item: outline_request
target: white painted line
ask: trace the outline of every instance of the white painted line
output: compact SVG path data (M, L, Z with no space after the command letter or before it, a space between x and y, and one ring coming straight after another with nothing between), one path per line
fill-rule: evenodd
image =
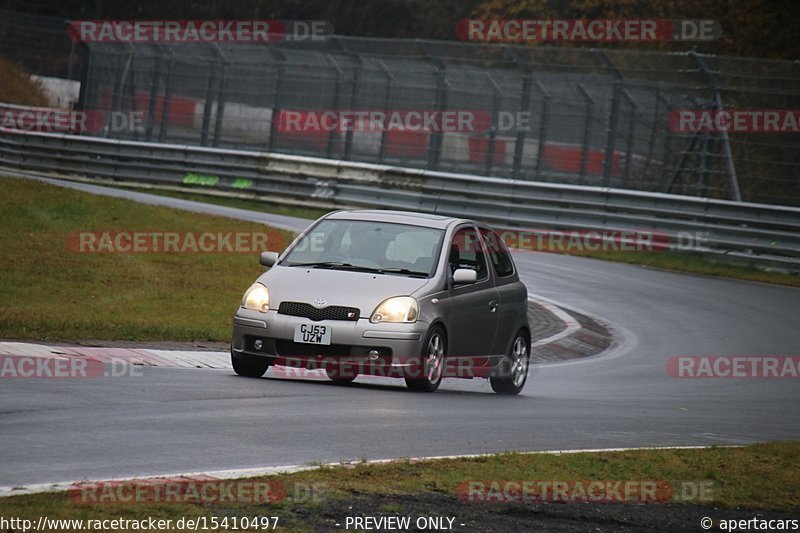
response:
M539 295L535 295L534 299L537 303L544 302L551 304L561 309L587 316L592 319L603 324L611 331L613 340L611 346L601 353L571 360L555 361L536 363L537 367L541 369L603 362L624 356L631 352L638 344L638 336L626 328L617 325L613 326L592 313L580 308ZM555 342L551 340L547 342Z
M165 478L194 478L237 479L295 473L329 467L344 467L365 464L387 464L399 462L415 463L428 461L483 458L501 455L496 453L486 453L484 454L473 454L381 459L364 461L349 461L329 463L317 465L298 465L276 466L223 470L176 473L96 480L86 479L71 481L0 487L0 497L3 497L65 491L79 483L126 482L153 480ZM632 447L584 449L512 452L503 452L524 455L561 455L581 453L610 453L645 450L682 450L716 448L739 448L744 446L738 445L699 445L694 446Z
M559 307L553 302L543 298L530 296L529 295L528 300L543 307L553 314L566 325L565 329L549 337L535 341L530 346L535 347L555 342L565 337L570 335L581 328L580 324L568 313Z

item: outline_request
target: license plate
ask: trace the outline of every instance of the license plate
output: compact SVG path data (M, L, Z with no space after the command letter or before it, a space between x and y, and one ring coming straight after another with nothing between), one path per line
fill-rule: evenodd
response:
M294 338L294 342L314 344L325 345L331 345L331 332L332 328L330 326L307 324L300 324L295 326Z

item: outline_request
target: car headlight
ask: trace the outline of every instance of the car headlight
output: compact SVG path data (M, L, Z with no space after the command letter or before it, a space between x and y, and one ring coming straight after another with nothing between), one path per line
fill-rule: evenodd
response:
M379 323L384 322L401 323L399 322L412 323L417 321L419 310L417 302L414 298L406 296L401 297L395 297L385 300L375 309L370 318L370 323Z
M255 283L248 288L243 297L241 306L247 309L254 310L265 313L269 310L269 294L267 288L263 285L259 283Z

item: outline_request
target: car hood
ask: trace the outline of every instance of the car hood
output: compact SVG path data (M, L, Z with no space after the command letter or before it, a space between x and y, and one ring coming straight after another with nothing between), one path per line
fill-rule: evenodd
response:
M277 308L282 301L303 302L313 304L314 300L321 299L327 301L323 306L339 305L360 308L361 317L369 317L378 304L389 297L412 295L432 280L399 275L390 275L327 269L319 269L299 267L286 267L276 265L259 277L258 281L267 286L270 296L270 308Z

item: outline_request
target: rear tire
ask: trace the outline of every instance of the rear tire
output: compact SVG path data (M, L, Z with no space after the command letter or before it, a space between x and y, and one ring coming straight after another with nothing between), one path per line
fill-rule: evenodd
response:
M405 378L406 385L411 390L417 392L435 392L439 387L443 378L445 359L447 351L447 343L444 331L441 326L436 325L427 333L424 345L426 350L420 357L421 362L420 366L423 376L422 378Z
M511 346L510 353L505 356L490 378L490 383L492 388L496 393L504 395L516 395L520 393L526 383L528 373L530 357L530 343L523 331L517 333Z
M236 374L244 377L261 378L271 365L271 361L267 358L242 354L238 356L234 356L233 350L231 353L231 361L233 369Z

